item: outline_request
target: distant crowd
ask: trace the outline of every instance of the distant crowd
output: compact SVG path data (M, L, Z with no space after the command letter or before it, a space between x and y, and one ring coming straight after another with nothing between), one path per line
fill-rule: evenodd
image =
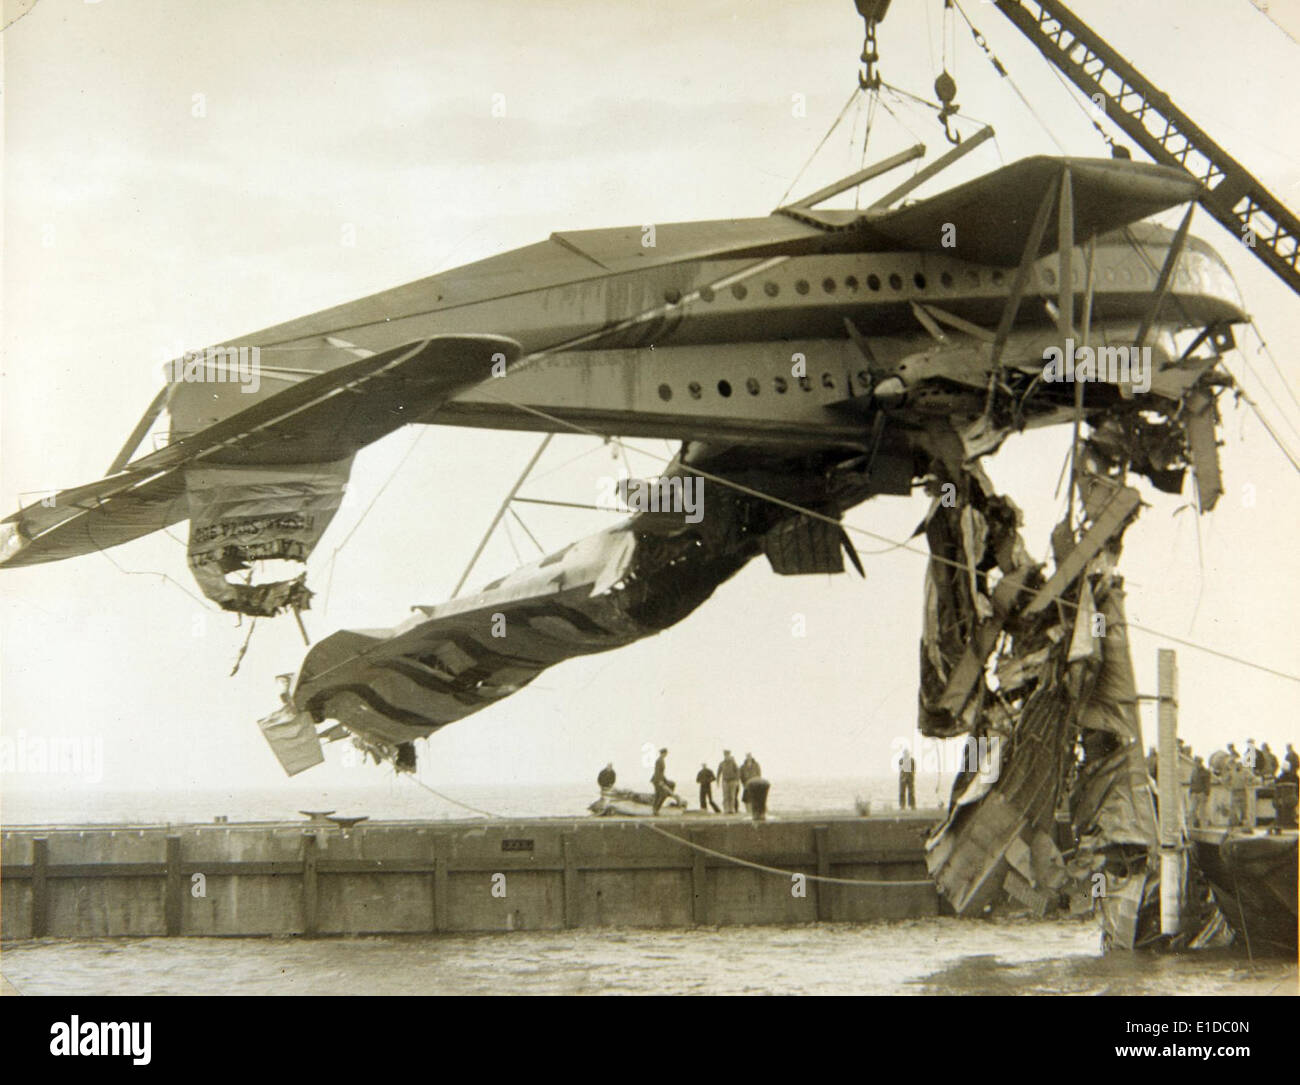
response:
M1190 746L1179 739L1180 781L1187 786L1191 805L1192 825L1209 824L1208 807L1212 786L1227 788L1230 797L1229 819L1232 824L1242 824L1247 818L1247 789L1272 786L1276 791L1274 805L1294 806L1295 790L1300 783L1300 756L1289 742L1281 760L1266 741L1258 746L1253 738L1247 740L1245 751L1238 752L1234 742L1211 755L1208 764L1202 756L1194 755ZM1147 769L1150 776L1158 781L1158 756L1153 746L1147 754ZM1190 763L1190 771L1183 767Z
M762 775L761 767L751 753L746 753L743 762L737 763L730 750L725 750L715 773L705 761L695 776L699 791L699 809L704 812L736 814L742 804L755 820L765 820L770 783ZM676 794L676 782L667 776L666 763L669 750L661 747L650 781L654 790L652 804L653 814L658 815L666 801L675 800L676 805L686 805ZM613 764L609 763L598 773L597 782L603 793L611 792L618 780ZM720 786L723 806L719 808L713 796L713 786L716 781Z

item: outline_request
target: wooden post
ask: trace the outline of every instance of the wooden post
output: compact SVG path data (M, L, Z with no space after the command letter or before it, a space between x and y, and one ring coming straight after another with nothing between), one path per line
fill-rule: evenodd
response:
M182 922L184 903L184 883L182 865L181 838L177 835L167 835L165 842L166 867L164 908L166 935L171 936L179 936L182 932Z
M434 931L446 931L450 929L449 917L449 863L446 857L435 857L434 884Z
M1157 764L1160 825L1161 929L1167 935L1177 934L1181 926L1181 900L1183 884L1182 817L1182 797L1177 742L1177 672L1175 651L1161 648L1158 652L1158 735Z
M694 849L693 854L692 877L692 917L695 925L706 925L709 920L709 902L707 898L708 885L706 859L704 853Z
M818 877L830 877L829 846L828 840L829 826L820 825L813 828ZM819 922L831 921L831 894L832 888L827 882L817 882L815 893L817 917Z
M563 923L566 928L578 927L580 916L579 877L574 850L572 833L562 833L561 838L563 861Z
M32 840L31 915L31 937L36 938L46 937L48 931L49 908L47 875L48 857L48 838L40 837Z
M304 932L307 936L315 936L318 931L318 882L317 865L318 853L317 846L318 842L315 833L304 833L303 844L302 901Z

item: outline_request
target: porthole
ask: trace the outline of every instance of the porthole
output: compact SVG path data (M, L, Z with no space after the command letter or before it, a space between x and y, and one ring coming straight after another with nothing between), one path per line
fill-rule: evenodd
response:
M828 372L824 372L822 375L822 387L828 389L835 390L835 384L832 375Z
M892 289L896 291L901 290L903 285L901 276L896 273L889 275L889 283Z
M672 388L667 384L660 384L658 388L658 394L661 400L668 401L672 399Z
M918 272L913 275L913 281L918 290L925 290L927 285L927 280L924 274Z
M690 382L688 389L689 393L692 398L697 400L701 398L702 394L702 386L697 382Z
M942 285L946 288L951 288L954 284L954 279L951 273L947 271L942 272L940 277Z
M664 298L667 303L673 305L677 304L681 298L681 292L675 289L667 289L664 294Z
M709 286L705 286L700 289L699 294L700 299L705 302L711 302L714 300L715 296L714 290Z
M851 275L845 278L845 288L851 292L856 292L859 287L859 281L855 276Z
M773 297L778 296L780 289L779 285L775 282L769 281L764 284L764 290L768 297Z
M776 376L773 381L774 389L778 394L784 394L788 388L788 382L783 376Z
M992 274L991 279L994 285L1002 285L1005 277L1003 272L1000 270L995 270Z
M801 295L805 295L808 293L810 288L807 280L801 279L796 281L795 286L796 291Z
M750 395L757 396L760 391L759 381L755 378L750 377L746 381L746 388Z
M978 270L974 269L968 269L966 273L966 278L967 282L970 287L978 287L980 284L980 276Z
M798 383L801 389L805 392L811 391L811 384L809 378L805 377L798 377Z
M732 393L732 388L729 382L725 380L718 381L717 388L719 394L725 398L730 397Z
M832 294L835 292L837 284L833 278L829 277L824 279L822 284L824 292L828 294Z
M743 300L747 295L747 289L745 285L740 283L732 284L731 291L732 295L738 300Z
M867 280L868 288L873 291L879 291L881 288L881 282L880 277L873 273L868 275Z

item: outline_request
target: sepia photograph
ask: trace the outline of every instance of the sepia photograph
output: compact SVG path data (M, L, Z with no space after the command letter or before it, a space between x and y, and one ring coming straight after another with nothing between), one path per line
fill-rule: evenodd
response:
M7 0L3 5L3 365L0 369L0 986L29 1019L34 1057L99 1056L145 1066L203 1034L185 1006L204 996L576 996L965 996L975 1021L1004 996L1109 996L1089 1037L1106 1060L1258 1058L1287 1039L1264 1018L1297 992L1297 780L1300 752L1300 166L1293 86L1300 55L1300 0L263 0Z

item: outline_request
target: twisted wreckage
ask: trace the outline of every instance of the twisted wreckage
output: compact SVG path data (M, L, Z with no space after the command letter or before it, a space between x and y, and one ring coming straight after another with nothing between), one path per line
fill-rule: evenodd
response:
M1131 472L1174 494L1192 470L1202 511L1217 500L1216 399L1232 382L1219 362L1244 314L1229 270L1209 246L1189 236L1141 220L1197 197L1198 184L1179 170L1127 160L1028 158L925 200L894 207L916 182L906 182L867 212L816 210L824 192L762 218L688 224L638 228L575 232L187 356L102 480L21 510L4 523L3 565L22 566L116 545L189 517L189 562L203 591L223 608L252 616L305 609L311 598L303 577L254 584L254 563L270 558L305 562L335 512L355 451L407 422L680 439L681 449L658 486L668 498L678 478L704 488L703 514L687 515L669 499L450 603L425 607L392 631L337 631L312 647L283 706L262 727L290 773L321 761L321 740L348 737L401 770L414 766L414 740L495 703L561 660L619 647L677 623L759 553L778 575L839 572L858 560L840 522L845 511L874 496L931 492L919 721L925 735L1000 739L1001 771L959 777L949 816L928 844L932 873L959 913L981 908L1000 892L1045 909L1074 877L1103 873L1131 931L1156 835L1139 740L1117 560L1123 533L1141 507ZM993 491L979 464L1014 431L1056 423L1076 427L1070 511L1053 535L1050 570L1026 553L1014 503ZM1066 864L1048 830L1068 790L1079 840ZM162 410L171 416L171 440L162 450L131 458ZM260 381L214 380L252 350ZM916 148L873 169L878 174L916 156ZM1062 347L1076 368L1061 380Z

